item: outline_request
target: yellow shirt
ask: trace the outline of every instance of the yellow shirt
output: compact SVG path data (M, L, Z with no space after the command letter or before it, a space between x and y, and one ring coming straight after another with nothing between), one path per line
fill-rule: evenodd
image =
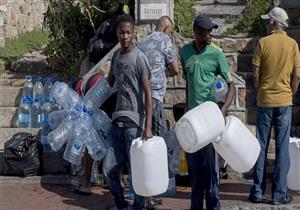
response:
M251 63L259 68L259 80L257 96L257 105L264 107L276 107L292 105L292 100L291 79L294 66L295 67L300 67L300 55L298 46L296 41L288 36L285 31L279 30L274 30L271 35L265 37L260 40L256 49L255 54Z

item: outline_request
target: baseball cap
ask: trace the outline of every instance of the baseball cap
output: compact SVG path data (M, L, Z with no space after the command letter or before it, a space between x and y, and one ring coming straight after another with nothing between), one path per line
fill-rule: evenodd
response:
M218 25L212 22L207 16L199 15L196 17L195 17L193 25L193 28L202 27L200 28L208 29L208 30L213 28L217 29L218 27Z
M261 14L261 18L266 20L269 19L273 19L280 23L281 24L286 27L288 27L288 22L287 24L288 19L289 19L287 14L285 10L279 7L274 7L268 14L262 15Z

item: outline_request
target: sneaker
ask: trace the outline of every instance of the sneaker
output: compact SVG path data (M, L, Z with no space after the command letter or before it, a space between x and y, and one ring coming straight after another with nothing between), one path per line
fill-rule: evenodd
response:
M249 201L253 203L261 203L262 202L262 198L260 197L256 197L250 194L249 197Z
M286 195L286 196L283 200L279 201L273 201L275 200L272 201L273 205L290 204L288 203L291 203L293 201L293 197L290 195Z

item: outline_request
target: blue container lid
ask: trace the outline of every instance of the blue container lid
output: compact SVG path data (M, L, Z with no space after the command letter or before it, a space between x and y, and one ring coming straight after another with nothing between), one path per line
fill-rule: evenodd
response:
M25 78L26 81L32 81L32 76L30 75L26 75Z
M41 81L41 76L36 76L35 80L37 81Z
M223 87L223 86L222 82L218 81L216 84L216 88L219 89Z

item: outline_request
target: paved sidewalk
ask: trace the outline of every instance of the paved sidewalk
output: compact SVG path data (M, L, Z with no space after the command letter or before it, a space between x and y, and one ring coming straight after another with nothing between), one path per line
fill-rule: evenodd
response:
M108 190L100 187L93 187L91 196L82 196L74 193L74 187L71 185L61 185L45 184L39 184L42 182L38 178L24 179L20 178L4 179L0 177L1 181L0 190L0 210L39 210L43 209L48 210L81 210L85 209L92 210L109 210L113 205L113 198ZM240 182L236 180L222 180L221 187L221 203L222 209L231 210L238 210L261 209L265 210L270 209L275 210L280 209L289 210L296 209L300 210L300 192L291 192L294 197L294 200L292 204L275 206L267 203L270 202L270 188L267 194L265 204L253 204L248 201L248 193L250 188L250 184ZM162 204L157 207L161 210L184 210L189 208L190 203L189 199L190 193L190 187L182 187L178 186L176 197L162 199ZM62 179L60 183L64 183Z

